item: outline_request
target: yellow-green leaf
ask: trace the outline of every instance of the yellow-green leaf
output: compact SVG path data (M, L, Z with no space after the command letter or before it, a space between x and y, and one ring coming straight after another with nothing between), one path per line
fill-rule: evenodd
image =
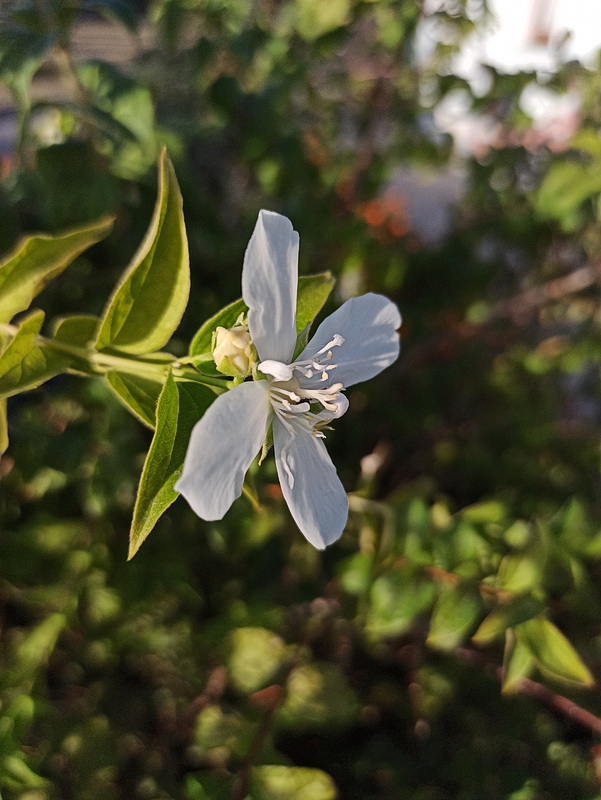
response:
M33 299L49 281L56 277L82 252L108 234L113 222L113 218L105 218L95 223L81 226L56 236L43 234L29 236L20 241L16 247L0 264L0 322L7 322L16 314L29 308Z
M0 456L7 450L9 443L8 433L7 412L6 398L0 398Z
M38 335L44 320L44 311L35 311L22 320L15 335L0 357L0 397L6 397L35 388L54 376L71 368L74 364L74 359L70 356L53 350L48 347L38 343Z
M479 594L473 587L444 587L441 592L435 604L431 620L427 643L431 647L443 650L452 650L461 642L466 634L473 629L476 621L482 610L482 602Z
M554 624L544 617L537 617L521 624L515 630L518 640L527 648L541 672L552 679L590 686L594 685L594 680L590 672L572 645L564 635Z
M334 800L338 795L336 787L331 777L326 773L318 769L277 765L265 765L252 768L251 777L251 795L254 800L305 800Z
M513 630L507 630L506 637L504 655L502 690L504 694L509 694L519 691L523 679L528 677L534 667L534 659L528 648L520 641L517 639Z
M113 348L135 354L145 354L161 348L169 339L179 324L188 300L190 283L188 249L183 214L181 194L171 162L163 150L159 165L159 186L153 217L144 239L109 301L103 315L96 345L98 349Z
M479 645L487 645L504 634L507 629L518 625L539 614L544 609L544 604L539 600L527 595L513 598L509 601L498 606L485 618L473 636L472 641Z

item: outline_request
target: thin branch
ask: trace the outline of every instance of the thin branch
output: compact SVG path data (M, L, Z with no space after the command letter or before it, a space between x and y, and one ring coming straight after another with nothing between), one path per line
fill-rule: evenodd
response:
M517 684L517 693L536 700L544 704L564 717L575 722L592 733L601 735L601 719L570 699L553 691L544 685L525 677ZM504 672L503 668L492 664L486 660L484 656L468 648L456 648L455 653L460 660L471 665L480 667L484 666L489 673L493 675L499 682L503 682Z

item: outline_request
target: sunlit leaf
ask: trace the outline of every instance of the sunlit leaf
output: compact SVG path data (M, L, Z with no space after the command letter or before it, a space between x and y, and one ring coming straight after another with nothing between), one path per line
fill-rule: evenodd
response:
M109 347L135 354L149 353L162 347L169 339L177 327L187 304L189 289L189 262L181 196L174 170L164 150L159 167L159 189L153 217L145 237L109 302L103 316L97 342L98 350Z
M541 613L544 607L544 602L529 595L515 597L505 603L500 604L485 618L472 637L474 643L480 645L486 645L503 635L508 628L514 627Z
M517 638L528 650L534 659L538 668L548 677L558 680L581 684L585 686L591 686L595 683L592 675L572 645L564 635L554 624L544 617L537 617L521 624L515 629Z
M254 800L309 800L335 800L338 795L336 787L331 777L326 773L318 769L277 765L265 765L252 768L251 778L251 795Z
M321 0L297 0L296 7L296 26L301 36L308 40L313 40L347 23L351 7L350 0L329 0L325 2Z
M0 398L0 456L7 450L9 443L8 431L7 412L6 398Z
M97 222L76 228L56 236L41 234L25 237L0 264L0 322L7 322L16 314L27 309L36 295L42 290L47 283L57 276L83 251L106 236L110 230L113 222L112 218L106 218Z
M519 691L521 686L522 680L530 675L534 667L534 659L528 648L517 638L512 630L507 630L506 637L504 655L502 689L503 693L508 694Z
M286 700L276 714L280 724L300 730L327 729L340 729L348 727L355 718L358 710L357 700L342 671L338 666L325 662L315 662L297 667L289 676L286 687Z
M547 173L535 197L535 207L539 213L558 219L565 231L572 231L577 227L579 220L579 210L586 199L601 193L601 166L599 160L586 164L581 162L565 161L553 164Z
M228 637L226 661L231 682L238 691L247 694L251 693L265 686L274 676L285 656L286 650L283 640L278 635L264 628L244 627L234 629Z
M181 382L177 383L170 374L158 399L156 418L156 431L145 462L138 490L130 534L130 544L128 558L132 558L164 512L179 495L173 487L180 475L192 429L215 398L215 393L207 387L197 383Z
M427 644L432 647L443 650L453 650L473 628L482 610L482 603L479 593L474 587L444 587L435 604L432 616L427 640Z
M71 356L38 344L38 335L44 319L44 313L37 310L22 320L14 337L0 357L0 396L6 397L35 388L59 373L77 367L77 360Z

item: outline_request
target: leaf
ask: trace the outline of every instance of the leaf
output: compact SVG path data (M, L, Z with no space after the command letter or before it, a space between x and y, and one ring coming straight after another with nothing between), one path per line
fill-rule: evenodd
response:
M7 415L7 407L6 398L0 398L0 457L7 450L9 445Z
M170 373L158 400L156 419L156 430L142 471L130 534L130 543L128 559L132 558L164 512L179 495L173 487L180 474L192 429L215 398L215 392L201 384L189 382L176 382Z
M322 308L333 288L335 281L330 272L309 276L303 276L299 278L297 298L296 323L296 330L298 334L308 327ZM211 360L212 334L218 326L228 328L233 326L241 313L246 313L248 309L242 297L222 309L202 325L191 341L189 355L195 357L203 355L207 356L206 360Z
M113 145L111 155L111 171L119 177L128 180L140 179L147 172L150 165L156 161L157 151L157 139L155 123L155 111L152 95L149 88L131 76L123 72L114 65L101 60L89 60L77 67L78 78L87 91L88 98L93 100L92 109L95 124L99 123L106 129L109 116L114 121L113 130L117 130L117 125L129 132L129 136L120 135L118 139L113 138ZM82 108L83 112L90 113L87 109Z
M249 694L265 686L274 678L275 674L282 664L286 653L286 648L282 638L268 629L257 627L240 627L233 630L228 637L226 662L231 683L238 692Z
M452 650L460 644L466 634L472 629L482 609L482 603L479 593L471 587L460 587L443 587L435 606L431 620L427 643L431 647L443 650Z
M326 773L318 769L277 765L266 765L253 767L251 775L251 795L253 800L307 800L335 800L338 795L336 787L331 777Z
M249 310L241 298L240 298L219 311L212 317L204 323L194 336L190 344L189 353L190 356L206 355L208 360L212 359L211 351L212 339L213 333L217 327L229 328L234 326L240 314L245 313Z
M50 51L56 40L56 36L26 30L19 27L10 27L0 31L0 76L13 92L19 104L24 105L29 105L30 85L34 75Z
M501 604L486 617L472 637L472 641L478 645L487 645L504 634L507 629L518 625L539 614L544 608L543 602L529 595L511 598L509 602Z
M114 371L110 371L105 376L108 384L122 404L138 419L151 428L155 429L157 402L163 386L160 382L136 375Z
M298 334L311 324L326 302L335 284L335 280L329 272L308 276L303 276L299 279L296 314L296 330Z
M297 667L290 673L286 686L286 694L284 704L277 710L277 720L279 724L298 732L304 730L335 729L341 730L352 725L356 718L359 708L356 696L340 667L328 662L312 662Z
M18 640L14 648L9 668L4 670L0 681L0 685L13 688L17 685L28 687L32 686L37 672L45 665L55 646L58 638L66 625L65 615L55 612L31 629L23 638Z
M17 246L0 264L0 322L8 322L17 313L28 309L33 299L45 286L51 280L56 277L83 251L107 235L112 226L113 218L105 218L97 222L76 228L56 236L41 234L26 237Z
M370 595L370 604L366 621L366 631L368 635L377 638L396 636L407 631L415 619L432 605L436 592L434 585L430 580L405 570L395 570L381 576L372 584Z
M174 171L164 149L159 163L159 188L154 214L144 240L113 294L103 315L97 342L97 349L115 348L134 354L141 354L160 349L169 339L177 327L187 304L190 283L187 241L182 208L182 200Z
M579 217L578 213L582 205L588 198L601 192L601 163L597 160L587 164L569 161L552 164L534 198L535 209L541 214L559 220L564 230L571 231L578 227Z
M530 675L534 666L534 659L526 646L517 639L513 630L507 630L506 635L504 657L502 691L505 695L519 691L521 686L522 680Z
M296 7L296 26L299 33L303 38L311 41L340 27L347 24L351 8L349 0L329 0L325 2L321 0L297 0Z
M91 315L74 315L54 320L52 327L52 335L55 340L63 343L81 348L85 348L91 345L96 338L99 324L99 318Z
M15 336L0 357L0 397L6 397L35 388L56 375L77 366L74 359L70 356L53 350L37 343L38 337L44 318L44 311L35 311L22 321Z
M589 686L594 685L594 680L591 674L572 645L556 626L544 617L537 617L521 624L515 630L517 638L528 650L534 659L538 668L549 677L553 679Z

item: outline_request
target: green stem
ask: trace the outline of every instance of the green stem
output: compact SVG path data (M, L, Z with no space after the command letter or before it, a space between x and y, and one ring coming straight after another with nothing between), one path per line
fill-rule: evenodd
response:
M161 383L165 381L167 373L170 369L176 381L183 382L194 382L225 391L228 381L203 375L192 369L182 367L176 359L172 361L159 361L151 355L146 357L131 357L124 354L118 355L96 351L41 336L37 336L37 343L42 347L63 353L85 363L88 368L93 372L100 375L112 370L140 376ZM0 324L0 332L14 337L18 332L18 327L10 324Z

